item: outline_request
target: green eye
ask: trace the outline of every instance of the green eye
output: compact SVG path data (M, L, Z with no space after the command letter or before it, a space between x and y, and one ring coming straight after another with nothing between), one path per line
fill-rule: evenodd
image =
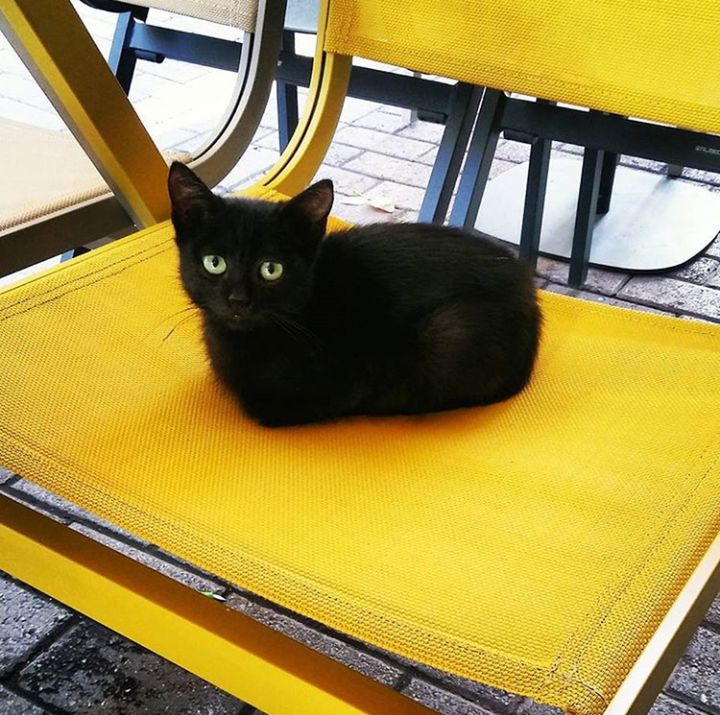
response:
M278 280L283 275L283 265L278 262L274 262L266 261L261 264L259 271L261 277L265 280L270 282Z
M216 255L207 255L203 257L203 266L210 274L219 275L225 272L227 268L226 260L222 256Z

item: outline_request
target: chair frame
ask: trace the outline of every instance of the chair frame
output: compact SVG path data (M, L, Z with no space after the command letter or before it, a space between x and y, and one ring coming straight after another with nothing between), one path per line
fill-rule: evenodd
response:
M471 229L477 217L500 133L510 138L531 144L531 150L519 253L532 265L536 265L552 140L584 147L583 164L570 262L569 286L580 287L586 278L594 224L597 215L609 212L614 175L619 155L624 154L664 162L670 165L720 172L720 136L655 124L597 111L584 111L540 99L536 102L515 98L495 89L487 89L482 100L449 223Z
M201 594L6 497L0 495L0 567L13 576L238 697L269 713L340 715L365 713L417 715L431 711L388 687L378 683L268 627Z
M474 143L450 222L470 229L477 215L499 134L532 145L520 243L520 256L534 267L537 263L552 140L563 141L569 125L567 117L541 114L522 118L531 131L515 128L512 108L506 112L507 104L521 101L489 89L484 99L491 108L482 107L473 133ZM444 222L469 136L468 123L472 123L483 88L458 83L454 88L429 80L392 75L354 66L348 96L409 108L422 116L447 125L437 160L440 166L430 182L418 218L423 221ZM234 42L146 25L147 9L112 0L83 0L87 5L120 13L109 63L127 93L137 58L160 62L167 57L233 71L238 63L239 45ZM574 110L576 125L570 132L577 144L585 148L570 262L569 286L580 287L586 280L595 219L609 212L616 167L620 154L612 148L625 130L584 121L585 112ZM669 151L658 151L651 142L629 129L635 141L620 141L630 155L668 162L668 177L679 178L684 166L720 171L720 157L712 143L692 146L693 141L713 140L713 136L667 127L661 144ZM288 27L283 32L281 57L277 74L277 99L280 151L284 150L298 122L297 86L308 86L309 59L295 55L294 34L302 29ZM538 104L556 108L553 103L538 99ZM593 117L609 115L591 111ZM634 123L617 115L613 118Z
M398 75L361 66L353 66L347 96L413 110L425 120L431 120L445 126L431 180L428 185L419 216L420 221L442 222L445 218L483 90L463 82L449 84L415 76ZM83 0L87 5L119 14L109 60L110 66L125 92L129 92L137 59L159 62L169 59L185 61L217 69L236 71L242 50L241 43L151 25L146 22L148 12L146 8L109 0ZM297 87L309 87L312 60L295 53L295 33L308 32L310 28L286 22L276 77L279 147L284 151L299 122Z
M49 3L8 3L0 14L0 27L113 192L0 233L0 277L76 247L81 235L84 243L151 225L169 216L169 203L164 189L167 167L159 152L70 4L55 0ZM214 134L197 152L190 165L208 184L214 185L224 178L250 143L258 126L269 97L279 55L286 0L259 0L255 33L245 33L235 67L238 74L230 103ZM108 116L116 118L112 133L107 131Z
M16 577L263 710L276 714L305 712L332 715L348 713L429 713L424 706L270 629L199 594L5 496L0 496L0 568ZM647 713L720 586L720 535L716 537L606 710L607 715ZM352 58L325 52L322 48L329 0L322 0L318 44L305 111L287 149L259 185L288 194L297 193L313 177L331 141L349 84ZM45 38L55 35L57 20L42 12L31 29L23 25L24 13L36 5L35 0L11 0L16 11L9 19L18 41L35 53L45 51ZM133 174L132 150L120 144L114 154L129 176ZM143 195L139 206L153 206L154 187L141 183L137 191ZM82 138L91 131L110 132L106 124L77 123ZM53 96L65 112L74 94L58 91ZM87 99L91 108L103 93L102 87ZM77 73L68 79L72 88L83 81ZM77 16L68 13L64 22L79 23ZM53 87L67 78L47 80ZM66 46L53 49L61 55Z

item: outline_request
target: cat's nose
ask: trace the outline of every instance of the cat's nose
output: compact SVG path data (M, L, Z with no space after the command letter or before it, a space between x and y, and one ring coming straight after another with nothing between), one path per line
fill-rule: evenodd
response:
M250 303L249 297L246 293L238 292L233 291L228 297L228 303L232 309L240 309L248 307Z

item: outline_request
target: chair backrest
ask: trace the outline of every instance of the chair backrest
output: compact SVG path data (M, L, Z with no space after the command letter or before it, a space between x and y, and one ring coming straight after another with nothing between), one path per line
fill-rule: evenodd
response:
M39 3L34 0L4 0L0 14L0 28L33 75L113 193L109 195L94 169L78 155L78 146L70 139L55 142L43 136L41 141L52 146L56 165L64 178L59 189L48 170L50 195L46 197L38 186L30 203L19 187L0 206L0 277L107 235L166 219L169 213L166 185L167 166L70 2ZM285 0L218 0L233 11L238 19L243 12L252 14L253 22L241 46L239 69L230 105L216 132L195 153L193 167L210 186L218 183L236 163L254 136L267 103L276 71L285 14ZM15 153L36 142L38 133L31 128L6 125L6 133L16 138ZM180 0L185 7L201 5L199 1ZM58 155L67 148L68 158Z
M124 0L129 4L152 9L162 10L237 28L247 32L253 32L255 27L258 0Z
M720 32L720 4L715 0L512 0L385 0L379 3L356 0L331 0L325 49L330 52L363 57L504 90L713 133L720 133Z

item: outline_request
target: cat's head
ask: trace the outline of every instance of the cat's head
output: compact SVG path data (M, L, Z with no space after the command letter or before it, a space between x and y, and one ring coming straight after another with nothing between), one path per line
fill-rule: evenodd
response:
M181 163L175 161L170 168L168 184L172 208L172 216L180 258L180 275L187 293L212 324L233 330L243 330L271 322L279 317L292 317L301 314L308 301L312 284L313 263L318 244L325 234L327 219L333 200L333 186L330 180L320 181L287 202L280 203L238 198L221 198L213 194L191 170Z

